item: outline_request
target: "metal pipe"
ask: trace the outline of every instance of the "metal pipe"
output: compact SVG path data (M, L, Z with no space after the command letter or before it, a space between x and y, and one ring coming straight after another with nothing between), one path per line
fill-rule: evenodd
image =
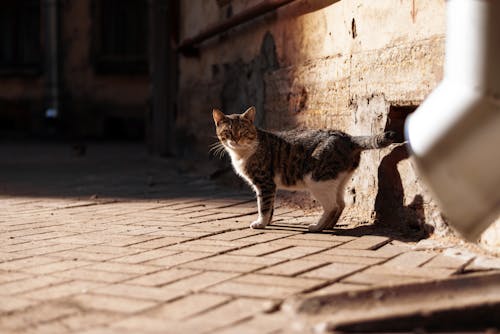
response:
M183 52L215 36L232 28L247 22L260 16L270 12L278 8L297 0L265 0L260 2L256 5L240 13L236 14L230 18L222 22L210 25L195 36L182 40L177 49L178 51Z
M447 28L444 79L407 121L405 131L414 160L419 170L434 194L450 224L468 240L476 240L481 234L500 214L500 156L499 152L500 136L500 47L498 41L500 37L500 2L484 0L448 0L447 5Z

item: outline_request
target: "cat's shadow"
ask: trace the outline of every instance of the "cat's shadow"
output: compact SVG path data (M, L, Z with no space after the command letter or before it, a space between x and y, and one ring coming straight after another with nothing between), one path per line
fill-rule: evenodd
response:
M395 240L406 242L416 242L426 237L426 234L419 230L413 231L394 229L386 227L377 226L376 224L358 225L360 226L341 228L343 227L335 228L332 230L325 230L321 232L309 232L307 226L308 225L291 225L278 222L266 227L266 230L273 231L281 231L285 230L288 231L301 232L307 234L319 234L336 236L345 236L360 237L368 235L377 236L383 236Z

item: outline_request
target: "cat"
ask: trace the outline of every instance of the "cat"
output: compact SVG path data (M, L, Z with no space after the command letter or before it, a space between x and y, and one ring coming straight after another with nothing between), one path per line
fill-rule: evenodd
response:
M343 132L334 130L293 130L281 132L271 132L257 128L254 124L256 112L255 107L250 107L242 114L226 115L217 109L212 109L218 140L215 149L220 151L224 150L229 153L234 170L251 185L257 195L258 219L249 225L255 229L264 228L272 222L276 189L299 190L308 190L322 206L324 211L318 222L307 227L312 232L320 232L325 229L332 229L336 224L345 206L343 195L346 184L359 164L361 152L365 150L385 147L394 142L395 133L391 131L372 136L351 136Z

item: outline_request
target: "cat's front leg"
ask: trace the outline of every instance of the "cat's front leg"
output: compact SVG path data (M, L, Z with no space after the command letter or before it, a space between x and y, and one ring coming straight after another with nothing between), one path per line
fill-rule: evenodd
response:
M256 186L257 199L258 211L258 219L250 224L250 227L254 229L260 229L264 228L271 223L272 218L274 209L274 203L276 192L276 186L273 184L266 185Z

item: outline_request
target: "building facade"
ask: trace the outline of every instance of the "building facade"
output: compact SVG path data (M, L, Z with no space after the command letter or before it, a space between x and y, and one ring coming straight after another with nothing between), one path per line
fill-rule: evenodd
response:
M202 154L208 154L207 143L213 141L212 108L217 107L228 113L238 113L253 105L257 107L257 125L269 129L284 129L298 127L341 129L355 135L372 134L390 129L402 133L405 118L416 108L442 79L445 37L445 0L340 0L309 0L305 1L281 1L283 5L203 41L179 58L179 109L177 126L187 137L194 138L194 144ZM387 149L363 153L362 162L347 190L346 197L350 203L346 215L357 221L373 221L384 226L404 226L418 234L432 232L445 235L449 231L439 209L416 172L404 147L393 147ZM214 27L237 17L242 17L264 3L281 3L279 1L243 0L181 1L180 41L188 41L204 35ZM483 236L483 244L498 245L500 228L498 223Z
M148 2L133 0L81 0L73 1L39 0L8 0L0 2L0 135L9 136L51 135L55 132L66 137L85 138L144 138L145 125L151 93L149 75L149 43Z

